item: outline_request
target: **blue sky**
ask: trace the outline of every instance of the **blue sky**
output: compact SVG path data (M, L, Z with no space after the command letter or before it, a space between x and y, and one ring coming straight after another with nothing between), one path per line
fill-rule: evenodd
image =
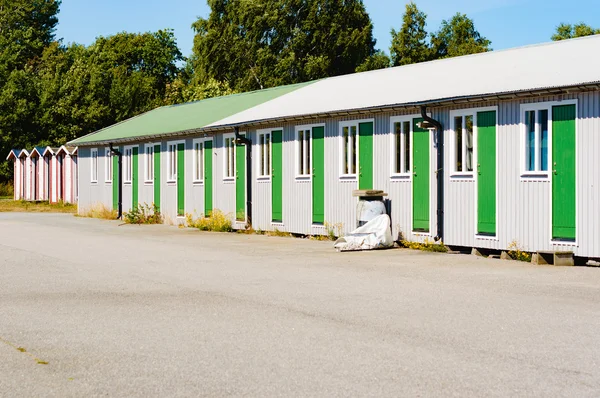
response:
M493 49L501 49L549 41L556 26L561 22L572 23L584 22L600 29L600 13L598 0L460 0L417 0L417 6L428 14L428 31L435 31L442 20L448 19L457 12L465 13L475 21L476 27L482 35L491 40ZM174 28L178 43L184 55L190 55L193 42L193 32L190 26L200 16L208 16L209 10L205 0L62 0L57 37L63 38L65 43L74 42L89 45L100 35L105 36L123 31L134 32L153 31L164 28ZM377 40L377 47L389 54L390 36L390 28L399 28L406 0L363 0L374 24L374 34Z

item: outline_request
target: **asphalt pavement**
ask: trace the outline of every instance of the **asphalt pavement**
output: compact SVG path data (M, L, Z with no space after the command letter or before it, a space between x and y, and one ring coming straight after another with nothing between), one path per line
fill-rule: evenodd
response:
M323 397L348 396L600 396L600 268L538 266L517 262L404 250L348 253L335 253L330 242L251 235L207 233L167 226L128 226L117 222L77 218L70 215L0 213L0 397L54 396L59 397L104 396L119 397L182 396Z

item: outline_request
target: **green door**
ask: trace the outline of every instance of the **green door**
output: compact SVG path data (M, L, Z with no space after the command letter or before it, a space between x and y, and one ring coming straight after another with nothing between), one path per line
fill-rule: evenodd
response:
M184 160L185 152L185 143L181 143L177 145L177 202L178 216L183 216L185 213L185 158Z
M373 189L373 122L359 123L359 180L358 184L360 189Z
M413 215L413 230L420 232L429 232L430 228L430 135L429 130L420 128L416 125L423 120L422 119L413 119Z
M236 145L236 158L235 162L236 172L236 220L243 221L245 220L246 206L246 197L245 193L246 183L246 149L244 145Z
M282 151L282 133L281 129L276 131L272 131L271 135L272 145L272 173L271 177L272 185L272 221L277 222L282 222L283 220L282 214L283 200L282 201L283 193L283 174L282 170L283 166Z
M139 192L138 179L139 167L138 163L139 151L139 147L133 147L132 150L132 208L134 209L138 207L139 199Z
M154 179L153 186L154 184L154 205L160 210L161 174L161 148L160 144L154 146Z
M206 217L210 217L212 213L213 207L213 152L212 150L213 144L212 140L208 140L204 142L204 213Z
M552 113L552 160L553 164L552 189L552 238L559 240L575 240L576 236L576 139L575 131L576 127L576 110L575 105L553 106Z
M325 220L325 167L324 136L325 128L322 126L312 128L312 165L313 169L312 182L312 220L313 224L324 224Z
M478 155L477 175L478 192L477 213L478 221L477 225L478 233L484 235L496 235L496 111L489 111L477 113L477 133L478 137L477 141Z
M113 166L112 170L113 178L112 176L113 198L113 210L118 210L119 192L119 185L121 184L119 167L118 156L112 156ZM118 148L118 152L122 153L122 148Z

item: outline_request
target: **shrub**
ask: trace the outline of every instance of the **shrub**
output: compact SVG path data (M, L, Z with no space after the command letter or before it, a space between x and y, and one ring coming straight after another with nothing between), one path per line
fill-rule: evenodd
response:
M430 252L439 252L444 253L448 252L448 248L442 242L438 243L433 242L426 238L423 242L415 242L403 240L400 240L399 245L401 247Z
M151 206L147 204L140 204L135 208L131 209L131 211L123 213L123 217L124 221L128 224L163 224L163 218L158 207L154 204Z
M186 214L186 222L188 227L192 228L196 228L202 231L223 232L230 232L233 230L232 223L230 215L225 214L221 211L217 209L212 211L212 212L208 217L202 216L200 218L194 219L191 214Z
M13 198L14 196L14 190L13 183L11 182L3 182L5 183L0 183L0 197L8 197Z

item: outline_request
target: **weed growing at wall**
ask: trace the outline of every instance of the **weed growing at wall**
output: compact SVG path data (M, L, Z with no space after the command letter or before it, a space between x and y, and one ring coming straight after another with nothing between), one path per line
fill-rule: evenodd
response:
M202 231L223 232L230 232L233 230L231 218L230 216L217 209L213 211L209 217L200 216L202 217L196 219L195 220L191 214L186 214L186 223L188 227L192 228L196 228Z
M147 204L140 204L135 208L131 209L131 211L123 213L123 217L124 221L128 224L163 224L163 217L158 207L154 204L151 206Z
M81 211L77 216L81 217L111 220L115 220L117 217L117 211L110 208L101 203L93 205L89 208Z
M508 255L514 260L522 261L527 262L531 262L532 256L531 254L525 251L523 251L517 241L516 240L511 242L508 246L509 252L508 250Z
M448 252L448 248L442 242L438 243L433 242L427 238L422 242L416 242L401 240L399 242L400 247L430 252L437 252L444 253Z

